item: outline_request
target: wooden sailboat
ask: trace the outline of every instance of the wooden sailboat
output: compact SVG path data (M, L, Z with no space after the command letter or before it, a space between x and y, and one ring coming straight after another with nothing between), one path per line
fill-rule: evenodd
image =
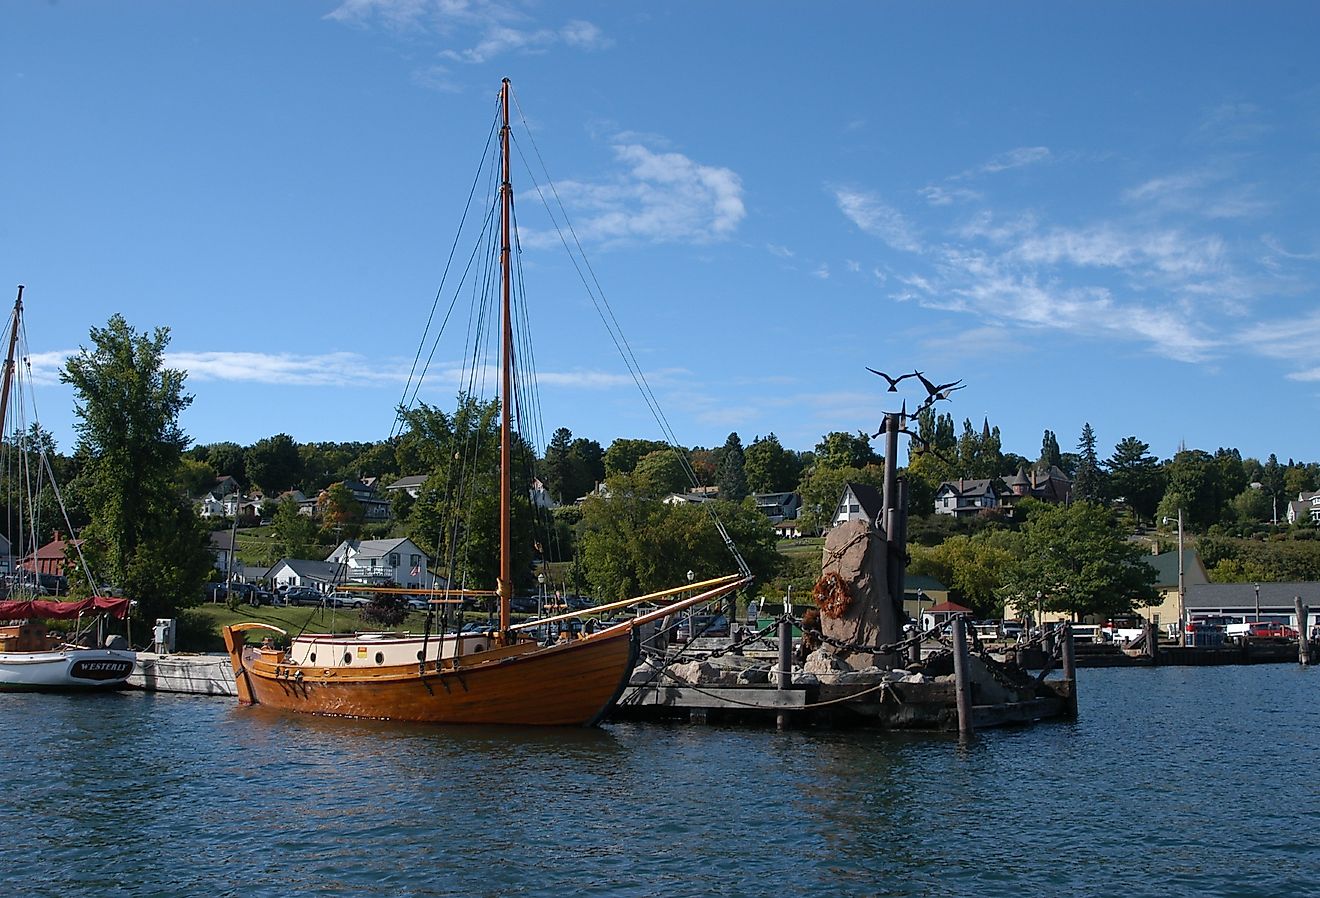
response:
M40 581L35 559L35 539L30 562L22 562L23 551L13 551L36 532L21 523L34 503L21 497L11 504L11 520L19 520L18 529L10 534L11 548L0 590L0 677L0 691L35 690L102 690L122 687L133 670L136 655L125 647L115 647L123 637L112 637L113 643L99 648L91 638L105 614L123 619L129 611L129 599L95 596L75 603L35 598ZM19 287L12 316L7 355L0 392L0 433L15 433L14 441L5 448L21 452L21 427L8 428L10 411L17 415L21 402L10 403L10 395L16 391L16 351L21 330L23 286ZM85 632L86 636L69 638L47 631L47 620L73 621L75 632ZM20 471L22 461L41 456L40 446L31 453L25 453L20 463L7 466L6 471Z
M512 376L514 337L510 298L512 192L510 168L509 83L505 78L501 91L500 275L501 279L500 536L497 588L499 627L488 633L409 636L382 634L295 636L288 647L277 647L270 638L259 648L246 645L247 632L266 631L285 638L286 632L262 623L242 623L224 627L224 638L234 666L239 702L307 713L432 723L543 725L593 725L623 691L638 655L641 627L691 606L714 601L750 583L750 575L736 574L593 609L600 612L648 601L660 607L600 630L546 645L535 640L532 630L566 621L572 613L515 625L510 617L513 587L512 514Z

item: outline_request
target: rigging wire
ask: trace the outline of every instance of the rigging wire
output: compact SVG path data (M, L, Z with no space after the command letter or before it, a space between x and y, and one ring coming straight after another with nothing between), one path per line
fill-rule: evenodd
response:
M563 217L564 227L560 226L558 217L548 201L537 178L532 178L534 186L581 281L654 419L693 486L700 486L700 480L690 461L680 448L678 440L625 335L568 217L566 209L552 179L515 95L515 103L544 178ZM743 575L750 575L750 569L724 525L709 503L702 503ZM572 248L564 236L565 227L573 239ZM530 167L520 150L520 156L530 173Z

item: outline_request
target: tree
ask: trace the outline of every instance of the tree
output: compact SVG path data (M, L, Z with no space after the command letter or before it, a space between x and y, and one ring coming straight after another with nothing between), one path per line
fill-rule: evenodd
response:
M1153 520L1166 487L1166 478L1158 460L1149 454L1149 445L1130 435L1119 442L1106 464L1113 494L1123 499L1126 504L1141 519L1149 521Z
M289 435L282 433L260 440L247 450L245 457L245 468L251 483L259 485L266 493L277 495L290 489L299 483L303 475L304 465L296 443Z
M1006 573L1000 596L1022 612L1034 609L1038 590L1045 609L1071 615L1074 620L1090 613L1105 616L1130 612L1135 606L1152 604L1159 598L1154 587L1156 571L1141 560L1145 550L1127 539L1112 510L1090 502L1078 501L1066 506L1023 502L1030 514L1021 529L1023 547L1017 563Z
M773 432L762 438L757 436L744 452L744 466L748 490L754 493L786 492L796 489L798 479L793 458L782 446Z
M1052 466L1062 467L1062 458L1059 445L1054 433L1046 429L1043 434L1041 452L1037 462L1037 467L1043 471L1047 471Z
M177 477L187 438L178 425L178 416L193 400L184 391L185 371L163 367L163 353L170 340L168 328L157 328L152 335L140 334L116 313L103 328L91 328L92 348L83 347L66 364L60 379L74 388L78 453L84 458L78 488L84 497L92 521L82 530L84 552L100 572L137 601L136 614L144 620L175 616L178 610L196 602L213 563L206 531L189 502L177 489Z
M300 513L298 503L289 497L279 502L278 507L272 519L273 553L279 558L308 559L316 537L316 525L310 517Z
M424 403L403 413L407 430L401 442L411 448L429 476L419 492L406 525L407 536L435 558L454 583L470 588L494 588L499 572L499 479L500 473L499 400L484 401L460 395L457 410L451 415ZM533 470L533 454L529 445L515 434L512 447L512 471L516 473L512 495L512 563L515 576L523 586L530 582L533 553L533 515L527 487Z
M958 600L972 608L980 617L1003 617L1004 602L998 590L1004 577L1022 555L1024 539L1019 533L1001 529L987 529L972 535L954 535L934 547L912 546L912 572L934 577L951 588Z
M232 477L242 485L248 484L245 462L246 449L233 442L221 442L198 447L205 450L205 456L202 460L208 462L218 475L227 475Z
M579 437L574 439L569 449L570 464L569 468L570 478L563 486L565 502L571 502L587 494L599 483L605 480L604 450L597 441Z
M633 481L641 495L659 499L671 494L684 492L690 485L688 473L683 460L673 449L663 449L648 454L639 460L633 474Z
M716 485L718 486L720 499L732 502L741 502L748 494L748 486L745 471L745 462L743 448L737 432L731 432L722 449L716 475Z
M342 481L331 485L318 495L318 504L323 522L327 526L347 529L350 537L356 533L364 518L364 509Z
M214 487L217 477L215 469L209 464L186 455L182 455L180 461L177 476L180 489L188 496L193 497L201 496Z
M859 431L855 434L840 432L831 432L825 435L815 448L815 466L837 469L856 468L879 463L880 460L871 447L869 439L864 432Z
M1267 522L1271 520L1272 512L1272 501L1264 490L1249 486L1231 500L1230 506L1235 517L1239 522L1246 523Z
M669 505L641 496L629 477L610 478L611 499L591 495L583 504L578 549L591 588L598 597L615 600L684 584L688 569L700 580L732 572L735 565L707 507L689 504ZM755 575L772 577L778 565L773 528L766 517L748 506L721 501L716 504L716 513Z
M653 440L619 438L613 441L604 454L603 460L605 477L611 478L621 474L631 474L642 457L656 451L669 448L667 443Z
M555 430L546 448L540 467L540 478L550 495L562 504L576 498L581 494L568 495L564 486L574 480L571 468L573 461L570 455L572 444L572 432L567 428L561 427Z
M1102 472L1096 450L1096 438L1090 424L1085 422L1078 442L1078 465L1073 487L1073 494L1076 499L1099 503L1103 501L1105 496L1105 486Z
M1212 456L1201 450L1184 450L1176 454L1166 467L1168 485L1159 509L1160 516L1176 517L1179 508L1183 509L1185 524L1195 530L1202 530L1219 521L1228 498L1224 493L1220 466Z

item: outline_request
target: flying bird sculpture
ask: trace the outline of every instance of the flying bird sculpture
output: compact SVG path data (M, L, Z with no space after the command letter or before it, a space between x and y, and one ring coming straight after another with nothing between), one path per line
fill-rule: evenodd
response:
M906 379L916 376L920 376L919 372L901 375L897 377L891 377L885 373L868 367L865 369L885 379L889 384L888 392L897 392L897 384Z
M942 400L948 400L951 393L958 389L963 389L966 385L961 383L961 379L948 383L937 385L933 384L927 379L919 373L916 373L921 382L928 392L930 401Z

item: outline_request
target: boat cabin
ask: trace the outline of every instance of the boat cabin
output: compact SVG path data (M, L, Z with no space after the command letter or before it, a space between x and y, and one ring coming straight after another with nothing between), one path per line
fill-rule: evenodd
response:
M39 623L23 623L0 626L0 652L32 652L47 651L54 647L58 640L49 634L46 627Z

